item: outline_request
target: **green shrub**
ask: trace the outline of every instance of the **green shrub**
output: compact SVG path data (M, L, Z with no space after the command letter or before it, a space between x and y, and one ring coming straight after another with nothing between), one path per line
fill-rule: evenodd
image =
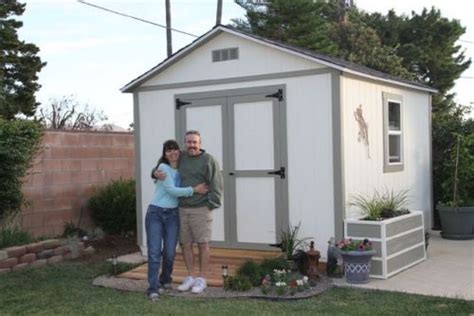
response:
M0 230L0 249L6 248L12 246L18 246L27 244L32 242L33 240L32 236L27 232L21 230L21 229L17 227L13 227L11 228L4 228Z
M22 181L28 169L31 165L32 160L41 143L42 130L40 125L36 122L27 120L16 120L8 121L0 118L0 222L8 216L17 213L26 202L22 192Z
M286 259L279 257L281 258L264 259L261 263L260 265L262 276L263 277L267 275L272 275L275 269L280 270L288 270L289 266L286 260Z
M65 222L64 229L62 237L63 237L67 238L76 236L80 237L86 234L84 230L78 227L71 221L69 222Z
M229 276L225 279L224 284L224 290L228 290L237 291L241 292L250 290L252 287L252 283L248 277L246 276L240 276L238 275L233 277Z
M256 262L252 260L247 260L243 265L238 268L236 275L239 276L243 276L248 277L248 278L251 282L253 286L259 286L261 282L261 280L264 275L262 275L262 270L259 264Z
M136 230L136 205L135 182L134 180L126 180L120 179L113 181L109 184L99 189L93 197L89 200L88 207L91 212L91 217L95 224L103 229L107 234L121 234Z

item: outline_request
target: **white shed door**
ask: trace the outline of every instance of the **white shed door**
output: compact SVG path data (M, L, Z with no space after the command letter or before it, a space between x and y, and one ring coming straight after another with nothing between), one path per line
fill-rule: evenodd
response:
M215 157L222 169L224 165L223 158L224 153L223 134L223 128L222 123L224 107L226 99L216 98L215 99L199 100L193 100L192 106L184 108L186 121L186 130L195 130L200 131L202 143L202 148ZM225 241L224 206L226 201L223 201L222 206L214 211L213 227L212 232L212 240L219 241ZM185 149L183 144L183 149Z
M284 115L284 102L268 94L275 91L274 88L261 91L251 88L248 94L241 90L230 90L227 95L220 92L218 97L212 97L212 93L195 94L178 96L179 101L187 103L177 111L179 130L178 137L183 140L186 130L195 129L201 132L203 148L215 157L221 166L224 179L224 207L214 211L214 219L212 240L220 245L236 248L268 249L268 244L277 242L281 231L288 225L288 205L286 169L286 135Z

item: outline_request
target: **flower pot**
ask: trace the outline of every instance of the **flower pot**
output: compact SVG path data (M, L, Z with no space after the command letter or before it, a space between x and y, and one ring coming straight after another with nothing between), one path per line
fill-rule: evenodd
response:
M289 270L293 272L298 271L298 266L297 262L296 262L292 259L288 259L286 260L288 265Z
M369 275L371 264L371 260L372 256L376 253L373 249L369 251L339 251L343 259L344 269L346 282L350 283L359 284L369 283Z
M439 211L442 229L441 236L446 239L465 240L470 240L474 239L474 206L463 207L459 207L437 206L437 210Z

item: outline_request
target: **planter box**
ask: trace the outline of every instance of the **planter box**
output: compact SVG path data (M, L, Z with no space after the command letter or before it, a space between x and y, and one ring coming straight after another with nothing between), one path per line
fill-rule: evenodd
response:
M371 261L370 277L377 278L386 279L404 270L425 260L426 256L424 233L424 227L423 212L417 211L410 212L412 213L381 221L372 221L353 219L345 219L345 238L360 239L368 238L373 244L376 253Z

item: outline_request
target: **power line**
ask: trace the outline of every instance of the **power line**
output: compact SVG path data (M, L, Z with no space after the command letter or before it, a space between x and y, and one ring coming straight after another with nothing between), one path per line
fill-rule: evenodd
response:
M133 19L146 23L166 29L166 26L150 21L140 18L136 17L123 13L106 8L101 6L86 2L82 0L78 0L76 1L80 3L86 5L115 14ZM171 30L176 32L190 36L191 36L196 38L200 36L183 31L177 29L171 28Z

